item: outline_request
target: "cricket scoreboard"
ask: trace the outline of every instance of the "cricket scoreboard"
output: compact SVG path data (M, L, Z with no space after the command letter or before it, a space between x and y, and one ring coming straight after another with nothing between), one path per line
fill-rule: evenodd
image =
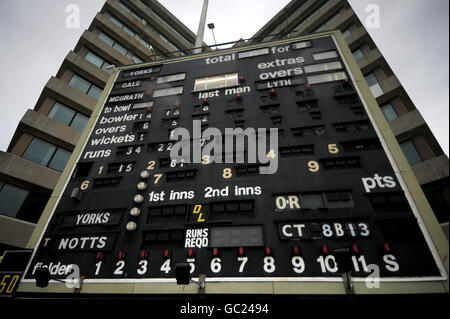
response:
M432 213L411 171L366 85L339 33L326 33L312 37L290 39L122 68L115 72L88 126L32 239L34 252L22 282L22 291L32 290L36 274L43 267L48 269L52 279L65 280L76 265L83 280L82 292L123 292L121 285L134 287L126 293L180 293L184 288L175 283L177 265L188 264L192 278L204 277L206 293L345 293L343 274L356 285L356 293L375 293L367 283L373 277L381 285L417 283L407 288L420 292L425 282L438 292L445 286L447 275L440 251L448 244L436 230L436 221L428 221ZM251 161L253 148L246 146L240 152L225 145L226 151L203 152L214 139L222 138L219 146L238 139L238 134L276 142L258 143L258 152L263 145L266 149ZM170 156L180 142L188 151L181 159ZM181 143L179 134L181 128L188 136ZM262 173L275 163L272 171ZM51 281L52 285L65 285Z

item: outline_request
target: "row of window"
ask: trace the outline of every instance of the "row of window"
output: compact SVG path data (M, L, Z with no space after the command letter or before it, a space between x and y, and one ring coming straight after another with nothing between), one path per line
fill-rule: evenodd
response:
M104 90L100 88L76 74L74 74L70 80L68 84L72 87L93 98L97 100L99 99L103 91Z
M36 223L48 200L48 197L37 193L32 193L25 189L5 183L2 188L0 185L0 214L14 218L18 218L29 222Z
M79 131L83 131L89 119L90 118L58 102L56 102L53 107L49 112L48 117L60 122L63 124L75 129Z
M125 56L127 56L128 52L129 52L127 48L126 48L118 42L104 33L105 32L100 32L98 36L99 38L110 46L117 50L120 53ZM143 63L143 60L138 57L134 54L133 54L131 58L132 59L134 63Z
M56 170L62 172L64 169L72 153L64 149L56 146L39 138L35 137L28 146L24 153L23 152L22 158L29 160L36 163Z
M181 53L181 49L179 48L169 40L162 34L156 28L152 27L150 23L140 16L133 10L121 1L120 3L119 3L122 8L129 13L134 17L145 24L146 26L154 32L163 40L171 46L174 50L175 51L180 51ZM125 31L128 33L133 37L135 36L135 33L116 19L112 17L111 21L115 23ZM168 23L154 11L152 11L156 17L157 17L161 20L171 29L181 37L183 38L188 42L183 36L174 29L173 29L169 23Z

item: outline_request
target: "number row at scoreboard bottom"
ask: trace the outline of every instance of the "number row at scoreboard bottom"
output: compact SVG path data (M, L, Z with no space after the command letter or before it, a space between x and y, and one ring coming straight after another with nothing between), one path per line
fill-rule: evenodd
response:
M118 260L115 265L115 269L113 275L119 277L124 276L129 272L136 272L139 278L148 278L143 276L149 275L150 267L158 267L162 275L168 276L175 273L175 265L171 258L165 258L161 264L157 265L151 265L150 261L146 259L142 259L136 264L129 264L124 260ZM320 267L321 273L325 275L336 274L340 272L339 266L334 255L330 254L326 255L320 255L315 261ZM354 272L370 274L381 265L368 264L364 255L355 255L350 256ZM296 255L291 258L290 263L290 267L292 271L292 275L299 275L304 273L310 265L306 263L303 257ZM391 273L396 273L401 269L396 257L392 254L385 254L382 259L383 261L382 267ZM261 267L265 274L274 274L277 269L277 260L272 256L265 256L262 260ZM226 267L223 259L219 257L214 257L209 262L210 271L218 276L224 271ZM238 274L246 274L247 264L257 261L245 256L239 256L235 261L238 269ZM188 258L184 261L189 264L191 275L195 272L199 261L195 258ZM95 277L99 278L106 273L102 275L103 261L98 261L95 265ZM132 267L135 269L128 269Z

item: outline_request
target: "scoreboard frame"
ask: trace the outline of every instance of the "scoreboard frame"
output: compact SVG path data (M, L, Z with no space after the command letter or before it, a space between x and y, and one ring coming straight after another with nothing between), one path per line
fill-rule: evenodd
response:
M366 286L364 278L352 278L355 295L379 294L444 293L449 293L448 242L415 176L385 118L370 90L353 56L340 31L331 31L312 35L219 51L223 55L280 45L325 37L332 38L341 56L352 82L375 129L385 152L403 189L440 272L440 276L409 279L405 278L381 278L379 289L370 289ZM260 278L248 277L246 278L206 278L206 287L201 292L196 285L178 286L175 279L88 279L83 282L81 289L67 288L64 283L50 281L49 286L45 288L37 288L34 280L22 279L17 293L72 293L77 292L85 294L196 294L201 293L212 294L313 295L347 295L343 278L280 278L274 277ZM27 248L36 249L43 238L44 232L73 173L77 162L86 145L109 95L120 72L138 68L135 66L120 67L112 74L80 139L28 243ZM163 64L174 63L194 59L199 59L217 56L218 52L214 52L165 60ZM138 65L140 67L148 67L162 65L160 61ZM26 272L31 265L31 259Z

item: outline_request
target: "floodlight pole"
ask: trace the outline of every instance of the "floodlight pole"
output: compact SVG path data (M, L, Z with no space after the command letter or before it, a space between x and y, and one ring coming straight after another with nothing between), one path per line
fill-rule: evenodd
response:
M195 48L193 52L194 54L198 54L202 52L202 47L206 22L208 8L209 0L204 0L201 16L195 44Z

